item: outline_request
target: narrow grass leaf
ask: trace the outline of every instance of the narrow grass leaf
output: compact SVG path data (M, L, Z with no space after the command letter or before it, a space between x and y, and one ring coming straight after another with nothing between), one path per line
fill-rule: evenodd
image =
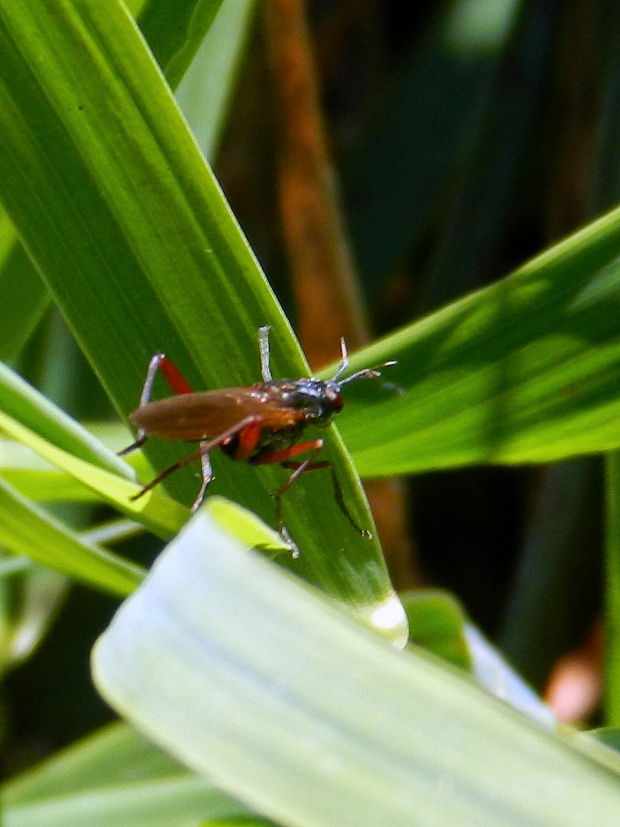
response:
M352 367L397 358L398 365L390 369L389 379L405 391L398 394L352 385L349 395L362 404L348 406L340 420L341 430L362 474L372 476L485 463L511 464L545 462L611 449L620 445L620 325L620 210L615 210L523 266L511 276L450 305L356 355Z
M7 366L0 362L0 410L5 414L15 419L45 439L87 461L126 477L130 477L131 473L126 464L82 426L59 408Z
M142 579L144 570L118 556L85 540L48 514L25 499L0 478L0 545L17 555L24 555L43 565L100 589L124 596L130 593Z
M0 292L5 310L0 328L0 359L7 360L15 358L29 338L40 319L49 301L49 295L47 290L19 242L10 221L4 212L0 208Z
M0 0L0 196L38 269L113 401L124 415L135 408L149 356L164 349L187 375L191 384L200 389L252 384L259 377L255 333L261 324L272 323L273 375L298 377L305 369L299 348L213 176L203 160L142 38L119 1L53 0L35 9L6 0ZM366 541L347 523L335 502L328 472L298 481L285 504L287 525L294 538L303 538L303 554L290 563L301 575L355 606L382 605L392 594L387 572L376 540ZM274 469L251 470L214 456L217 491L243 503L271 523L274 517L272 493L284 480L282 472ZM327 430L325 457L334 463L351 512L361 526L373 530L360 484L336 434ZM167 489L188 504L197 491L193 469L166 480ZM154 441L145 448L157 471L178 458L179 447Z
M95 824L100 827L166 827L176 824L214 823L214 819L249 816L245 808L181 765L146 740L125 724L116 723L92 734L50 758L34 769L12 779L0 788L4 827L81 827L85 824Z
M130 498L141 490L141 486L91 464L55 446L0 411L0 430L27 445L50 462L73 476L119 509L133 516L140 516L140 521L155 534L168 538L178 531L187 518L189 510L157 491L151 491L139 500L134 501Z

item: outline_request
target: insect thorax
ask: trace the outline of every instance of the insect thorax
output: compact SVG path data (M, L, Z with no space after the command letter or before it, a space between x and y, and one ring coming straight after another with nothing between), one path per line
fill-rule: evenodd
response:
M303 378L295 381L283 380L268 383L280 396L282 406L292 408L302 413L304 423L322 426L328 425L333 415L341 410L343 404L339 386L336 382L309 378Z

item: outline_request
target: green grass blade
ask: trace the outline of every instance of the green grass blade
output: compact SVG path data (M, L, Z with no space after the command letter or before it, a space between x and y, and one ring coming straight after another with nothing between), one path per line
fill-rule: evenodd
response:
M151 491L147 496L132 502L131 497L140 492L140 486L126 479L85 461L54 445L0 411L0 430L26 445L51 463L70 474L129 516L140 517L141 522L158 536L168 538L181 528L188 514L187 509L168 497L156 491ZM131 473L128 465L126 470Z
M273 324L273 375L301 375L305 364L278 305L136 28L119 3L94 0L54 0L37 10L0 0L0 195L29 252L118 409L126 413L135 407L149 355L164 349L198 388L253 383L258 377L256 330L261 323ZM382 605L392 592L377 543L363 540L345 521L334 500L328 473L296 483L285 517L292 536L304 539L302 556L291 564L299 573L356 606ZM283 482L282 473L272 469L251 470L214 457L218 491L239 500L273 524L273 490ZM327 457L334 461L354 517L365 527L371 523L359 485L336 434L327 434ZM193 470L170 479L169 490L189 504L197 488ZM179 446L154 444L146 449L157 471L179 457ZM364 569L364 579L350 574Z
M574 825L604 823L620 804L618 778L561 739L488 696L455 671L426 656L396 650L277 567L247 551L219 530L202 511L164 552L144 584L127 600L93 650L94 680L108 702L157 743L243 801L282 823L326 827L422 824L432 815L434 823L456 825Z
M195 57L175 92L175 96L206 159L210 161L215 157L230 105L234 102L234 93L238 71L246 42L257 5L256 0L245 0L241 4L235 0L224 0L222 5Z
M28 339L49 303L49 294L26 254L6 216L2 214L0 218L0 293L6 296L11 311L5 314L0 334L0 358L6 360L14 358ZM221 4L221 0L188 0L180 10L178 2L171 3L167 0L154 0L143 4L139 24L169 83L174 87L184 74ZM205 128L215 132L221 120L228 88L219 78L219 104L210 107L204 118ZM226 52L235 51L232 43Z
M0 363L0 412L17 420L23 425L60 448L100 467L128 477L132 476L126 464L83 427L46 398L7 366Z
M467 619L462 608L454 597L448 593L437 589L423 588L399 594L408 618L411 639L428 651L466 671L472 671L472 659L466 639L466 625Z
M39 565L23 556L13 557L8 552L0 551L0 674L7 672L29 659L47 634L65 598L69 584L67 578Z
M23 498L19 493L0 478L0 545L17 555L24 555L61 573L66 574L101 589L123 596L129 594L141 580L144 574L143 569L100 547L83 539L49 515Z
M174 824L196 824L222 818L249 817L246 809L182 766L123 724L113 724L93 734L55 755L34 769L5 783L0 791L4 827L81 827L85 824L95 824L99 827L167 827Z
M15 358L30 336L48 304L49 297L46 289L18 241L14 230L5 213L0 209L0 291L5 309L0 328L0 359L7 360Z
M140 10L139 19L140 28L170 86L174 88L181 79L217 13L222 5L223 0L147 0Z
M374 345L352 361L355 368L390 358L399 359L398 367L390 368L389 379L404 389L403 395L380 393L363 382L348 392L365 406L348 406L340 421L342 432L362 474L373 476L471 464L545 462L614 448L620 444L620 325L620 210L615 210L528 263L510 277L454 303Z

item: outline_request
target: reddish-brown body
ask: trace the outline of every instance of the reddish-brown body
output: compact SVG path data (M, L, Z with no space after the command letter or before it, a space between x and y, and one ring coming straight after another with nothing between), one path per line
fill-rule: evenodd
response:
M343 380L338 381L348 364L345 343L341 340L342 358L338 371L332 380L321 380L310 377L293 380L272 380L269 368L268 327L259 330L259 345L263 382L247 387L235 387L203 392L194 392L173 363L161 353L151 359L139 407L129 418L138 428L138 439L120 454L126 454L138 448L151 436L199 443L198 450L166 469L140 491L134 498L140 497L175 470L197 459L202 460L203 484L192 508L200 506L212 477L208 452L218 446L233 459L256 464L278 463L293 472L275 494L279 530L288 543L292 543L284 525L281 512L281 496L303 472L332 466L326 461L313 461L323 445L321 438L299 443L300 436L308 425L326 426L342 408L341 387L351 381L380 376L377 369L364 369ZM179 395L153 402L150 399L157 370L162 370L172 390ZM331 471L337 502L352 525L365 536L369 533L358 527L346 507L338 481ZM292 458L304 453L309 454L305 460L296 462Z
M251 415L259 415L265 428L276 430L298 425L304 418L303 410L282 406L282 393L275 388L265 389L264 384L251 387L238 387L211 391L190 393L168 398L142 406L130 416L132 423L153 436L190 441L198 441L214 437Z

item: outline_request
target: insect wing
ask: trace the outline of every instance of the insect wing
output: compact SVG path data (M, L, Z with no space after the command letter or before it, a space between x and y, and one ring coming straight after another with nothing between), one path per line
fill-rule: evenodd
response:
M279 405L276 398L258 388L239 387L198 393L190 393L171 397L142 406L130 416L131 421L151 436L191 441L213 438L234 426L248 416L260 416L266 428L277 430L296 423L299 417L298 412Z

